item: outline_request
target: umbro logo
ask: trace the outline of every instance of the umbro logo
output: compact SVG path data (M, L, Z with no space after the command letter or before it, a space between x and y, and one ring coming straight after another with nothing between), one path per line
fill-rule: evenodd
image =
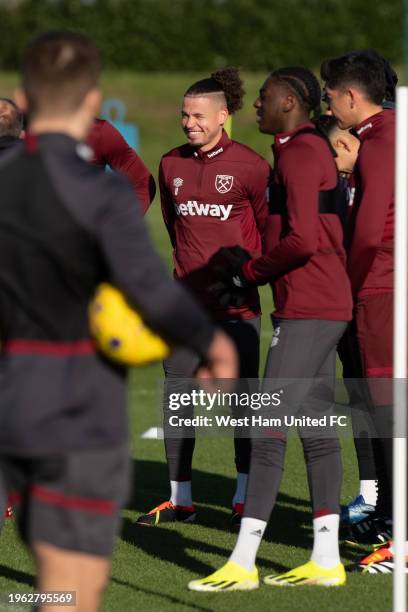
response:
M262 530L261 529L251 532L250 536L251 535L252 535L256 536L260 538L262 538Z
M174 193L174 195L178 195L178 191L181 186L182 186L184 181L180 178L178 177L173 179Z
M325 526L323 526L320 530L319 528L319 533L328 533L331 531Z

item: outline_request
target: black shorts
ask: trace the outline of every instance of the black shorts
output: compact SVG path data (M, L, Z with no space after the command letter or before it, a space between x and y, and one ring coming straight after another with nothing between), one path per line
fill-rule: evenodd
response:
M355 307L357 332L357 336L364 377L368 379L369 399L372 406L392 406L393 400L393 294L389 293L369 295L359 298Z
M123 445L118 447L106 449L78 450L66 454L32 457L0 456L0 467L5 487L15 511L21 536L28 545L38 542L44 542L59 548L96 555L111 556L115 538L120 525L120 512L127 500L129 491L130 462L127 446Z

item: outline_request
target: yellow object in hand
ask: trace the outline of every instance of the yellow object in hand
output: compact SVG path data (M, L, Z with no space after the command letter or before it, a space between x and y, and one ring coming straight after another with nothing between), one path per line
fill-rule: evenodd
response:
M157 335L148 328L138 313L129 305L121 292L110 284L102 283L97 289L94 297L89 306L89 315L90 331L96 342L99 349L112 360L128 366L140 366L166 358L170 352L169 346Z

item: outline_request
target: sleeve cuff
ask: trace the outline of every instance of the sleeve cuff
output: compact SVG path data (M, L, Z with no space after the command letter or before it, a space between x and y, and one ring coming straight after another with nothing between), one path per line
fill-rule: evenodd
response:
M247 281L252 284L257 284L257 279L252 269L255 260L249 260L243 264L241 271L246 281Z

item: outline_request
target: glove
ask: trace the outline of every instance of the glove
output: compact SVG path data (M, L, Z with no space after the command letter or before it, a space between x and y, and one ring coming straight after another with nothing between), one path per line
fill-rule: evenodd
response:
M239 246L234 247L223 247L213 256L210 262L211 269L219 279L217 283L213 284L209 289L212 294L216 297L220 305L240 308L243 304L247 296L247 290L250 284L245 278L242 272L242 268L245 263L251 259L250 255L243 249Z

